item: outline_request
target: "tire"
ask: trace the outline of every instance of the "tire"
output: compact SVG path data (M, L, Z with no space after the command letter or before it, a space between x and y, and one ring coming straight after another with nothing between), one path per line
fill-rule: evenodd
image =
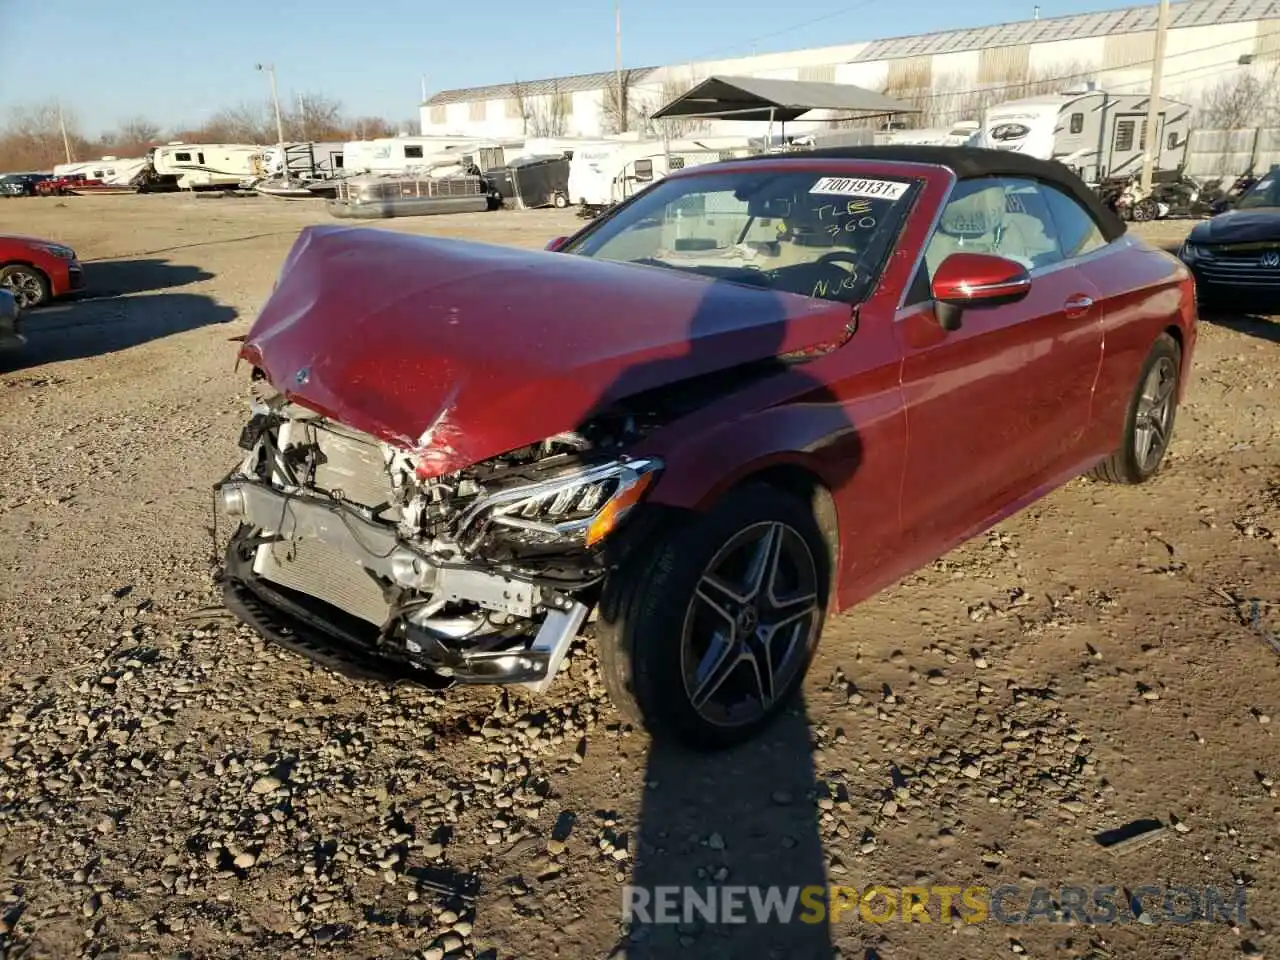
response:
M6 289L13 293L21 309L30 310L47 304L51 298L50 284L46 276L39 269L23 264L15 264L0 269L0 288Z
M1177 400L1181 374L1181 351L1176 341L1167 333L1163 333L1154 344L1143 365L1127 410L1120 448L1093 468L1088 475L1104 482L1133 485L1145 482L1155 475L1164 461L1172 435L1177 409ZM1144 423L1153 423L1160 429L1153 435L1141 433Z
M755 484L732 491L708 512L665 524L612 575L602 598L597 634L604 685L622 715L655 737L703 752L743 743L764 729L786 708L803 681L821 633L831 581L829 553L811 510L797 498L771 486ZM709 572L743 596L749 556L764 555L767 542L773 559L754 602L732 604L729 593L703 579ZM768 654L770 681L756 681L755 658ZM707 669L702 682L709 695L698 698L698 670ZM719 610L704 599L710 593L719 599ZM763 635L771 621L779 632ZM779 570L784 588L777 588ZM723 627L733 634L725 640Z
M562 209L567 207L569 204L568 198L564 194L556 193L553 198L553 203L554 207Z
M1132 209L1132 219L1136 222L1147 222L1156 219L1158 215L1159 208L1156 202L1150 198L1147 198L1134 205Z

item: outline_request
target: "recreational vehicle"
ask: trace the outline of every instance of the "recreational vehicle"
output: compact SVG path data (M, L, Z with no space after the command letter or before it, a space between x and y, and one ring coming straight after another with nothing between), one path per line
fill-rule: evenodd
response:
M568 185L570 202L578 204L582 216L595 216L665 176L672 170L748 155L752 152L743 138L711 138L705 141L691 140L671 141L665 144L661 141L618 141L576 150L570 163Z
M142 180L150 167L150 161L146 158L120 158L108 156L97 160L59 164L54 167L53 174L54 178L81 176L86 180L99 182L107 186L131 186Z
M287 159L288 172L291 179L308 181L342 176L344 172L344 143L338 142L319 143L313 142L284 143L284 155ZM257 177L276 178L282 176L284 165L281 158L281 149L279 145L270 145L263 150L258 165Z
M962 121L950 127L914 129L890 129L874 134L874 144L902 144L953 146L962 146L968 144L981 127L978 121Z
M152 160L156 175L162 178L175 178L179 189L192 190L214 187L235 187L243 180L254 175L263 153L264 147L245 144L169 144L155 149Z
M431 164L438 154L454 148L488 142L471 137L429 136L404 136L352 142L344 145L344 169L348 175L364 173L399 175Z
M1148 96L1144 94L1112 94L1096 89L1085 89L997 103L984 112L978 146L1022 152L1043 159L1055 159L1074 169L1086 182L1097 184L1104 180L1130 176L1140 170L1146 148ZM1185 160L1191 121L1191 108L1184 103L1161 98L1153 153L1156 171L1176 170Z

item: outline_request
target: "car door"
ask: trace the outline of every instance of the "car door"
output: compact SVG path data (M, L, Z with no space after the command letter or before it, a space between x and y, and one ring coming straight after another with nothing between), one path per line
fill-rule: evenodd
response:
M903 355L902 390L907 414L908 444L901 503L904 539L921 563L1018 508L1034 492L1052 481L1073 460L1088 423L1091 393L1100 361L1101 333L1098 289L1065 256L1041 184L1013 178L987 178L957 183L925 252L922 269L930 273L951 253L962 251L998 254L1025 264L1033 280L1027 296L1019 302L965 311L960 329L948 332L939 325L931 298L900 310L896 325ZM927 277L913 289L928 291Z

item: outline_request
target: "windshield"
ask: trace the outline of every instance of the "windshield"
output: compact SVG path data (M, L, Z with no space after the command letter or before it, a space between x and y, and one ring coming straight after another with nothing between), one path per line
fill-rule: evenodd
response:
M562 251L589 257L680 270L712 278L817 298L853 303L862 301L874 287L914 195L918 180L855 177L763 169L728 173L707 173L664 180L599 224Z
M1251 187L1240 199L1236 205L1236 209L1251 209L1280 207L1280 180L1274 169Z

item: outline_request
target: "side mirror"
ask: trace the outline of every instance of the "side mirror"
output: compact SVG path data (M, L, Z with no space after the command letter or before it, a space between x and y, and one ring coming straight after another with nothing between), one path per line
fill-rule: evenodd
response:
M1026 268L1015 261L997 255L961 252L950 255L940 264L932 280L932 289L938 321L944 330L951 331L960 328L963 311L968 309L999 306L1016 302L1024 298L1030 290L1031 278Z
M545 250L551 252L555 252L559 250L567 243L570 238L567 236L561 236L553 239L546 245Z

